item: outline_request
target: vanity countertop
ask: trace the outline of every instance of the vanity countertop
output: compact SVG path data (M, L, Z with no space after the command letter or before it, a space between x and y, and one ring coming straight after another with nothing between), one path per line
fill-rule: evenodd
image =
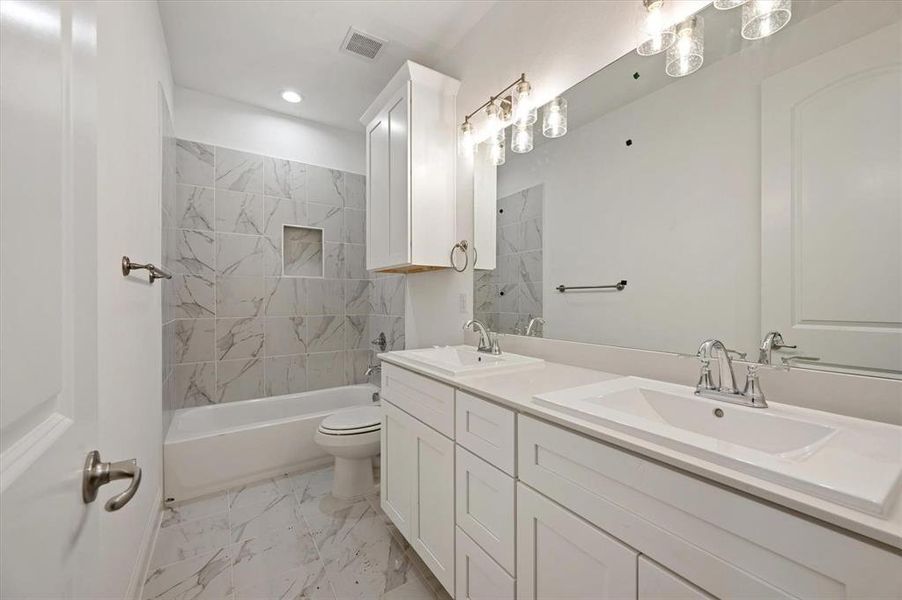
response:
M537 395L618 378L623 375L550 362L514 372L476 375L449 376L430 369L421 364L407 360L401 355L391 352L379 355L382 360L448 384L478 396L492 400L522 413L537 417L565 428L655 460L733 489L798 512L868 538L902 550L902 500L896 498L888 515L880 517L844 506L645 440L538 402L533 397Z

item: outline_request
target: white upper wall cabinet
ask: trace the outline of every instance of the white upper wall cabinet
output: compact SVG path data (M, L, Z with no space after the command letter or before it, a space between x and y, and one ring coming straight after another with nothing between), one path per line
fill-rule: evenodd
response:
M366 258L368 270L409 273L450 267L450 249L455 242L456 95L460 82L408 60L359 120L366 126L366 207L367 211Z

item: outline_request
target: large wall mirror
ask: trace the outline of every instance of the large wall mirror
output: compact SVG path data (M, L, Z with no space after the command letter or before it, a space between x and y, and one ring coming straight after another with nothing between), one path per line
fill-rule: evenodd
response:
M763 39L749 40L742 36L742 7L723 11L710 4L696 15L697 34L703 38L703 65L690 75L674 77L665 72L666 53L646 57L632 52L565 92L567 131L563 137L545 138L540 107L531 152L513 153L512 131L506 131L505 162L498 166L497 147L485 142L475 154L475 238L478 255L474 280L474 315L496 331L525 335L530 319L541 316L529 333L549 338L691 354L705 338L716 338L755 361L766 333L780 331L785 344L766 359L779 366L787 357L796 366L902 378L902 24L901 2L794 0L788 25ZM558 291L558 286L612 286L625 279L626 287ZM693 68L690 60L673 68Z

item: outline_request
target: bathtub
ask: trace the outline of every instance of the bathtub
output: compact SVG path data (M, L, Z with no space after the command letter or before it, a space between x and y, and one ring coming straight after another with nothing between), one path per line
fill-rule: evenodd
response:
M164 444L164 497L177 501L185 500L264 478L327 465L333 458L318 447L314 435L321 421L328 415L357 406L370 404L377 387L366 384L179 410L175 411Z

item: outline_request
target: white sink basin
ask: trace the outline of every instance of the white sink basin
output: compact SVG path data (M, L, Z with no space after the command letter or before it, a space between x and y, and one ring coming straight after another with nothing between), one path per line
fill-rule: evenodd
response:
M423 349L399 351L392 353L396 356L415 362L446 375L453 376L500 372L541 365L545 362L541 359L508 353L497 355L477 352L472 346L446 346Z
M695 396L693 388L635 377L626 377L594 384L535 396L535 400L644 439L772 481L788 487L874 514L887 514L902 480L902 428L773 403L765 409L739 406Z

